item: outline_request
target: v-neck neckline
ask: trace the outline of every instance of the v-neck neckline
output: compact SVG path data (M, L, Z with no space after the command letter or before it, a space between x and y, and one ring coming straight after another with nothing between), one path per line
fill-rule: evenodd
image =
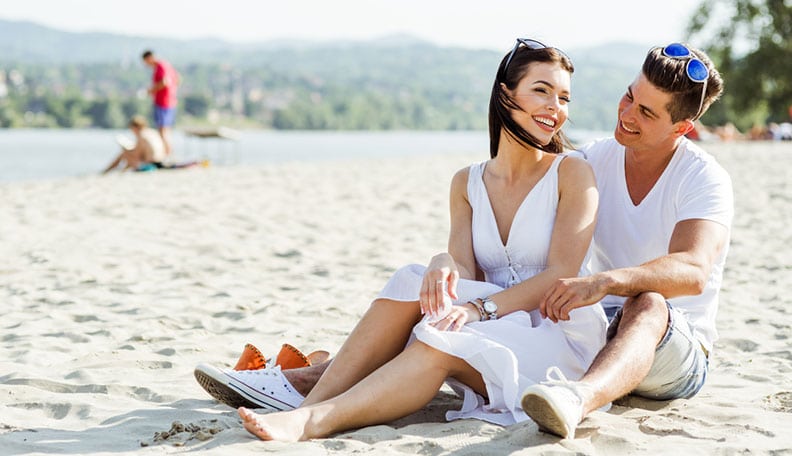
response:
M625 147L623 150L624 152L621 157L621 163L619 167L622 181L622 185L624 190L623 194L627 205L633 209L638 210L645 206L645 204L658 190L656 190L664 179L669 169L675 161L681 145L675 149L673 154L660 175L649 190L637 205L633 202L627 180L626 162L627 160L627 151Z
M507 233L507 238L505 243L501 236L497 220L495 216L490 197L484 178L487 162L484 163L481 169L480 178L481 182L486 198L488 207L490 211L491 219L496 231L499 242L503 248L507 248L512 237L512 231L516 221L527 201L538 187L543 184L549 174L555 167L557 161L564 158L560 155L554 157L551 164L542 176L527 193L519 205L513 217Z

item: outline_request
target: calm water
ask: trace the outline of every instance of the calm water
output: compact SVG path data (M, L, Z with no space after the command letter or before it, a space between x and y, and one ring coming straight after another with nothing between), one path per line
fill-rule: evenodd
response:
M209 158L213 165L238 164L261 164L288 161L310 161L453 153L481 153L483 159L488 154L488 139L485 131L461 132L310 132L242 131L237 141L189 138L177 131L174 135L175 160L179 161ZM95 174L105 168L120 150L115 139L120 133L132 138L129 130L0 130L0 182L58 178ZM600 134L595 132L570 133L578 142Z

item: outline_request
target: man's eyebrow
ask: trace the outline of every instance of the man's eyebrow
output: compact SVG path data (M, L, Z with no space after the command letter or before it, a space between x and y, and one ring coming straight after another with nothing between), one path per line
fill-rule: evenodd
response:
M639 104L640 109L645 112L651 117L654 118L659 118L659 115L656 113L649 107L645 105L641 104ZM631 86L628 86L627 91L628 94L632 99L633 95Z

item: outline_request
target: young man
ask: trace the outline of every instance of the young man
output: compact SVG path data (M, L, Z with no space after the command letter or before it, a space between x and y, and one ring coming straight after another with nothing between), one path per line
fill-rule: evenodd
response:
M167 61L155 57L152 51L148 50L141 55L144 63L153 69L152 82L148 92L153 98L154 122L165 145L165 152L168 157L172 153L171 136L171 129L175 122L177 99L177 88L180 81L179 75Z
M141 116L135 116L129 121L128 126L136 138L136 144L122 145L121 152L114 160L103 172L107 173L120 165L122 161L125 162L124 170L130 169L137 170L146 165L152 164L159 167L165 157L165 148L160 136L157 132L152 129L147 127L147 121Z
M594 169L601 200L593 243L593 276L559 279L546 294L540 306L542 314L553 321L566 320L573 309L601 302L611 320L607 343L583 377L575 383L558 377L527 388L522 397L523 410L544 430L571 439L578 424L589 413L629 393L659 400L692 397L703 385L707 374L708 356L716 338L715 319L733 212L733 198L730 178L712 157L685 137L696 121L722 93L722 79L707 56L701 51L676 43L650 50L636 79L630 84L620 102L614 138L598 141L581 150Z

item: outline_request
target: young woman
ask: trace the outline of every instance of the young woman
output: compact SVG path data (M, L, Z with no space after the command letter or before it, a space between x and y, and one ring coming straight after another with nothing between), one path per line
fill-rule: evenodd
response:
M427 267L411 265L397 271L350 335L340 351L299 407L288 411L259 415L241 406L238 410L246 429L261 439L291 441L323 437L349 429L391 421L417 411L431 401L445 381L464 398L462 410L448 412L447 419L477 418L505 425L528 419L520 407L520 392L527 386L544 379L548 366L559 366L561 377L580 378L605 341L606 318L599 305L574 310L569 321L554 322L542 319L537 309L542 296L555 279L581 273L594 229L598 195L593 175L587 163L561 154L567 142L560 130L567 118L573 65L564 53L533 40L519 39L513 50L503 58L497 72L490 100L490 159L458 171L452 181L450 195L451 227L447 252L434 256Z

